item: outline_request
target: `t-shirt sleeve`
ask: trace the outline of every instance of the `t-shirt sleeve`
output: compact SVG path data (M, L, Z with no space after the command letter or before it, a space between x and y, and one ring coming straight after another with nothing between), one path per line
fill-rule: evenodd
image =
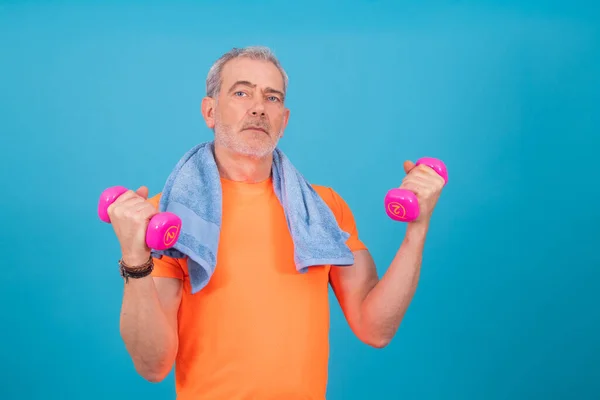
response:
M346 243L349 247L351 251L366 250L367 246L362 241L359 237L357 228L354 216L349 206L343 198L336 192L332 189L330 189L335 203L337 207L336 218L337 219L341 229L350 235Z
M152 273L152 277L160 277L175 278L183 280L185 276L184 269L178 260L167 256L163 256L160 258L153 257L154 263L154 269Z

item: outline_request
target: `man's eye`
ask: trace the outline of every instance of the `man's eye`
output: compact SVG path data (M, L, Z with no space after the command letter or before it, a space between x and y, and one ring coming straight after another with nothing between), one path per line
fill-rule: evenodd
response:
M241 96L245 95L245 93L241 91L238 91L234 93L236 96Z
M281 100L276 96L270 96L267 98L271 101L277 102Z

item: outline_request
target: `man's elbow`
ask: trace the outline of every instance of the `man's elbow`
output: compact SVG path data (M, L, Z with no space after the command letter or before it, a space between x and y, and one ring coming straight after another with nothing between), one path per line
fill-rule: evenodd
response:
M136 371L142 378L151 383L159 383L163 381L170 373L170 369L164 368L140 368L136 367Z
M168 373L156 372L147 371L145 372L139 372L140 375L147 381L151 383L159 383L163 381L168 375Z
M398 326L388 324L374 323L368 323L365 322L358 330L360 340L367 345L377 349L383 349L390 345L398 330Z
M374 336L376 337L372 337L361 340L366 344L374 348L378 349L382 349L388 346L391 342L392 338L390 338L383 336Z
M371 328L363 328L357 332L358 338L365 344L374 348L378 349L382 349L388 346L391 342L393 338L394 334L390 334L385 332L381 332L380 330Z

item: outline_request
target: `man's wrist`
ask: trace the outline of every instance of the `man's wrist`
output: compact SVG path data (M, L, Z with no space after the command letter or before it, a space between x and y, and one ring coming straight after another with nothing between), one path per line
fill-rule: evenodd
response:
M148 262L150 258L150 254L129 254L123 251L122 255L121 262L124 263L127 268L131 269L135 269L144 265Z
M140 279L151 275L154 269L154 264L153 259L150 255L147 260L142 264L130 265L126 263L123 259L119 260L120 272L122 277L125 279L126 283L128 282L129 278L136 279Z
M429 220L420 221L416 220L418 221L408 223L405 236L406 240L413 242L415 241L417 242L424 241L426 237L429 227Z

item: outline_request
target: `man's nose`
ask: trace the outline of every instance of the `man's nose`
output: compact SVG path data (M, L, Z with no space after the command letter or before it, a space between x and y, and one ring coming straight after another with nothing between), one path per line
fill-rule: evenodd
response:
M261 99L257 99L253 104L249 111L250 111L251 115L256 116L261 116L261 117L265 115L265 107L263 102Z

